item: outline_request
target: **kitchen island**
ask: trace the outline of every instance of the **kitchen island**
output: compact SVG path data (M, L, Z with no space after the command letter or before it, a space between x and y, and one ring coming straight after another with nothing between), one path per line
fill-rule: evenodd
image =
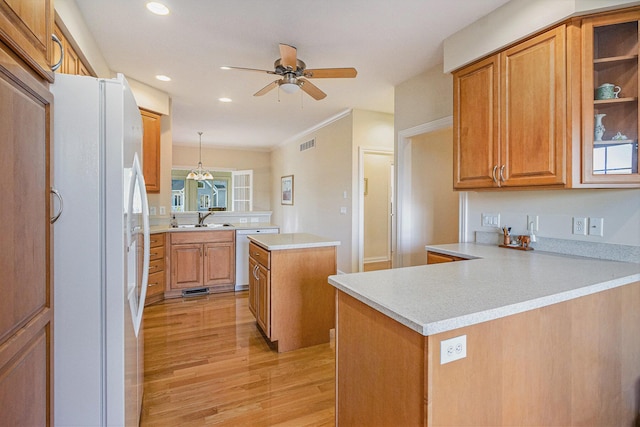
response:
M336 420L338 425L629 425L637 418L640 403L640 264L565 256L538 252L526 252L474 244L455 244L426 248L468 260L457 262L329 277L329 282L337 288L336 363ZM464 346L449 346L446 340L464 336ZM451 356L447 352L461 356L459 360L441 364Z
M330 338L330 331L335 326L335 290L327 282L329 276L337 273L337 247L341 242L306 233L250 235L249 255L249 308L256 318L257 324L269 342L274 343L279 353L328 342Z

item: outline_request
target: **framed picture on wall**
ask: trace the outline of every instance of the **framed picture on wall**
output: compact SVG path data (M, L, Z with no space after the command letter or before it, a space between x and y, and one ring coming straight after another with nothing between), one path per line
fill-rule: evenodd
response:
M294 195L294 175L289 175L287 176L281 176L281 205L293 205Z

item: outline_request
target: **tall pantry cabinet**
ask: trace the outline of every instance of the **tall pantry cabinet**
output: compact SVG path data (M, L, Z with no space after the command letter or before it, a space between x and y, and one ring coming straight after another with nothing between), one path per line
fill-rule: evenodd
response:
M0 402L0 426L52 425L52 358L53 328L52 249L50 217L52 213L50 169L52 103L53 98L47 86L53 81L51 61L54 10L52 0L0 0L0 191L2 198L0 213L0 273Z

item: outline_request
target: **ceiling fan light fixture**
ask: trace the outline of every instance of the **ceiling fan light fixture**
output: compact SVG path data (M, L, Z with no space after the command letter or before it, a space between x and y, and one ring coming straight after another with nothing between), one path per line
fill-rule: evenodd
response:
M280 84L280 88L286 93L291 94L296 93L299 89L299 88L298 84L294 83L285 82L285 83Z

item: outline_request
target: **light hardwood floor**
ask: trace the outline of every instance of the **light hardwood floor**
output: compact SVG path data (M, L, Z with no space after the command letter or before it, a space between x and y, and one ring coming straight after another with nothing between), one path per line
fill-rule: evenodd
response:
M248 310L248 292L211 295L189 299L174 299L146 307L144 323L145 361L145 389L141 426L196 426L211 425L234 426L335 426L335 353L334 342L280 354L270 349L255 324L255 319Z

